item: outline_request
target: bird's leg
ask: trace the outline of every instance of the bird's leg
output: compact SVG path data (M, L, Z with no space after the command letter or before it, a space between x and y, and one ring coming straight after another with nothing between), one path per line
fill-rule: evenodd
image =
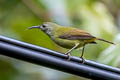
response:
M70 60L70 52L73 50L77 47L78 47L79 43L76 43L74 47L72 48L67 52L64 54L68 56L68 60Z
M85 45L84 43L82 50L82 54L80 58L82 59L82 63L83 65L85 61L84 58L84 53Z

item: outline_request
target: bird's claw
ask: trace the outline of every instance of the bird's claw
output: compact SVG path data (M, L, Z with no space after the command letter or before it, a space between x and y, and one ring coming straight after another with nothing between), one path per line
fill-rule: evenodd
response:
M84 56L79 57L82 59L82 64L86 63L85 62L84 58L82 57Z
M70 53L66 53L64 54L68 56L68 60L67 58L68 62L70 59L70 55L71 57Z

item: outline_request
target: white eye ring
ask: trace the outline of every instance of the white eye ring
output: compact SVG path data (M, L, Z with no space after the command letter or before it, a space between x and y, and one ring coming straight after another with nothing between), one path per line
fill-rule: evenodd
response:
M43 25L41 26L44 28L47 26Z

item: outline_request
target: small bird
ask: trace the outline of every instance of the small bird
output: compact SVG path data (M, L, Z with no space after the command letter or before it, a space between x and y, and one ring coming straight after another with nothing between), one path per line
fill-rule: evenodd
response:
M111 44L115 44L112 42L108 41L101 38L98 38L83 30L75 28L62 26L59 25L51 22L44 22L42 25L34 26L27 28L30 29L37 28L41 30L49 36L55 43L64 48L70 49L65 53L68 57L68 60L70 60L70 52L75 49L82 47L83 47L82 50L81 58L82 60L82 64L85 62L84 57L84 51L85 45L90 43L91 44L96 44L96 42L94 41L98 40L106 42Z

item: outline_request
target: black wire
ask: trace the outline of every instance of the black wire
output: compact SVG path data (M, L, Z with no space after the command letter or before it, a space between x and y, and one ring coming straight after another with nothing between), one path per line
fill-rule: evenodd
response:
M62 71L66 72L80 76L82 76L88 78L94 79L107 80L119 80L120 78L120 76L118 74L111 72L110 72L96 68L91 67L86 65L79 64L74 62L66 61L68 60L63 59L53 56L45 54L43 54L40 52L35 51L28 49L27 49L13 45L3 42L0 42L0 52L3 56L4 55L18 59L34 63L42 65L48 67Z
M67 56L58 52L53 51L42 47L38 46L23 42L9 38L4 36L0 36L0 41L1 41L12 44L23 47L29 49L37 51L42 52L46 54L48 54L58 57L66 59L69 58ZM85 63L83 64L87 65L102 69L117 73L119 73L120 75L120 69L106 65L95 62L89 60L85 60ZM80 63L83 61L79 58L74 56L73 56L71 57L71 61L77 62Z
M80 76L82 76L88 78L99 80L120 80L119 68L115 68L101 64L87 60L86 60L85 64L81 64L80 61L82 60L76 57L72 57L72 59L73 60L69 61L66 60L67 56L64 55L54 51L44 48L32 45L27 43L23 43L23 42L11 39L6 37L0 36L0 54L4 55L18 59L34 63L48 67L62 71L66 72ZM55 54L53 55L50 54ZM95 66L97 65L98 67ZM102 69L101 67L102 65Z

